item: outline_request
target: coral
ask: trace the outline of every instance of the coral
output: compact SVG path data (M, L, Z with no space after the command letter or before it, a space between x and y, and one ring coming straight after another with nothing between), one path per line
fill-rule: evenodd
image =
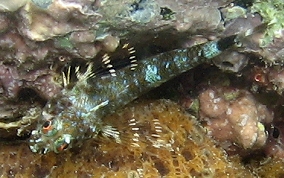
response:
M220 24L221 16L219 11L216 7L224 5L229 2L222 1L215 2L209 1L193 1L189 2L184 0L178 2L166 1L162 1L145 0L141 1L133 0L120 0L115 3L111 1L105 1L102 6L98 10L98 12L103 15L102 21L106 23L110 23L116 26L121 28L120 23L121 21L124 22L124 27L131 29L135 29L135 31L139 31L147 29L153 29L161 27L162 31L164 25L167 28L173 28L181 32L184 31L190 31L194 33L199 29L210 30L214 30L220 28ZM165 9L169 12L168 16L172 16L169 18L165 18ZM184 9L184 5L186 5L187 9ZM199 13L206 11L208 13Z
M63 69L70 64L88 62L94 58L100 51L113 52L119 45L121 38L125 38L128 42L140 43L147 49L151 48L152 40L156 34L165 30L168 32L164 34L158 39L163 39L162 44L166 41L175 48L179 47L176 38L180 34L176 32L172 33L172 29L180 29L187 32L198 34L197 29L203 30L214 36L223 27L220 22L221 18L218 8L228 3L229 1L216 2L206 1L202 2L196 1L191 2L183 1L176 3L169 1L155 1L149 0L145 1L123 0L115 2L111 1L76 0L77 1L58 0L48 1L36 0L24 1L15 0L7 2L0 2L2 8L0 16L0 48L1 62L0 66L1 80L1 86L4 90L3 94L11 99L16 99L22 89L29 88L37 92L44 100L48 100L60 93L61 89L59 78ZM199 13L207 10L211 12L205 14ZM186 6L189 10L187 11L183 10ZM177 43L169 42L175 39ZM162 9L167 10L161 14ZM149 12L149 16L145 16ZM206 33L204 39L206 39Z
M283 69L271 68L269 68L267 74L268 72L268 81L266 82L270 82L273 86L272 88L277 91L280 95L283 93L284 89L284 83L283 79L284 71Z
M159 15L160 13L160 9L156 1L152 0L141 0L143 1L135 2L134 2L129 10L129 15L132 21L140 23L147 23L151 21L154 17Z
M231 5L220 8L223 18L224 16L225 28L223 34L229 35L237 33L245 33L243 34L248 37L242 42L247 45L244 51L256 53L263 58L266 62L270 63L283 62L283 1L263 1L258 0L254 1L234 1Z
M221 142L225 142L229 150L232 145L237 144L245 149L252 148L258 148L263 146L266 142L267 137L265 129L263 124L272 122L273 116L267 109L265 106L257 102L254 98L249 92L236 89L213 88L207 90L203 92L199 95L200 105L200 119L206 121L206 127L208 130L209 135L211 135Z
M95 140L89 140L80 148L75 148L61 154L57 154L51 153L43 156L38 154L32 154L25 143L21 143L2 144L0 148L1 162L5 161L0 170L0 176L5 177L13 176L34 177L56 177L60 176L69 177L128 177L132 176L141 177L223 177L241 177L239 176L253 177L249 170L244 168L240 163L238 159L229 160L224 151L215 146L214 141L207 137L204 129L199 126L197 121L184 111L177 105L172 102L165 100L160 101L142 102L127 107L121 111L107 117L104 122L113 125L118 128L123 138L121 143L117 143L113 140L100 137Z
M93 43L95 39L95 35L96 23L101 17L101 15L93 11L91 8L92 1L85 1L71 2L56 0L58 1L50 1L49 3L41 1L30 1L21 9L20 14L19 32L28 38L32 40L39 41L45 41L54 37L55 43L59 40L55 37L62 37L70 34L68 33L74 32L75 34L71 34L70 41L74 45L73 54L75 54L77 49L79 55L87 58L91 58L95 56L98 51ZM73 35L77 35L80 34L81 40L79 38L75 39ZM59 47L66 47L61 44L61 46L59 42Z
M232 20L239 19L239 17L243 17L246 18L247 12L248 11L244 8L240 6L236 5L233 2L232 4L226 7L222 8L221 9L222 16L224 19L225 23L226 23Z
M282 80L283 70L283 3L277 0L273 3L267 1L221 0L181 0L177 1L165 0L50 0L1 0L0 5L0 125L1 139L5 139L0 148L2 162L8 162L0 167L0 176L7 177L19 176L50 177L62 176L95 177L101 176L140 177L146 176L183 177L183 173L198 177L205 176L237 177L252 176L248 168L257 176L283 176L283 162L274 157L282 156L282 126L283 84ZM206 65L196 69L194 75L187 73L189 80L184 90L186 97L184 105L191 108L196 116L200 110L201 121L214 138L218 138L216 142L205 136L198 123L174 104L164 101L136 105L131 104L123 111L108 117L104 121L124 132L121 143L100 133L96 140L88 140L81 148L74 148L61 154L35 155L30 152L27 144L17 142L28 137L30 131L35 129L42 109L48 103L58 101L56 97L64 93L62 89L61 72L72 68L70 76L75 78L72 71L78 64L83 72L86 64L93 62L99 69L111 71L125 65L123 55L120 51L115 51L118 55L110 58L111 63L101 64L103 52L113 52L125 42L136 47L135 60L172 50L242 33L244 48L225 52L213 61L220 69L239 73L229 76L221 71L217 74L207 73L210 66ZM238 154L234 157L228 157L222 148L215 146L221 143L224 148L236 144L244 153L264 152L273 159L243 167ZM179 80L174 80L172 85L166 89L173 91L180 90ZM268 104L278 116L272 121L271 111L262 104ZM148 70L153 74L148 76L149 81L155 80L155 70ZM154 98L169 96L160 94L162 86ZM246 122L240 118L245 115L251 117ZM117 130L107 129L109 136ZM101 88L108 89L108 83ZM273 101L268 101L273 93ZM209 92L215 94L211 99ZM229 78L235 75L234 81ZM274 153L276 147L280 151ZM265 64L258 65L263 60ZM176 93L170 93L174 98ZM61 145L63 150L67 145ZM248 90L253 91L254 97ZM69 81L62 81L68 85ZM114 65L108 69L109 64ZM268 129L269 135L265 134Z

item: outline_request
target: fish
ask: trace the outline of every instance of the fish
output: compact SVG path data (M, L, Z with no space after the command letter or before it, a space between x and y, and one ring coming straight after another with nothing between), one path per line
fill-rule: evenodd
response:
M120 68L116 70L116 67L111 64L107 55L103 57L103 62L109 71L109 75L98 75L94 72L92 63L89 63L85 72L80 72L79 68L76 68L76 75L78 80L72 88L65 86L62 92L46 103L43 109L36 128L32 131L28 142L31 151L37 153L45 154L49 152L59 153L76 146L81 147L86 139L95 139L100 137L104 137L112 139L119 144L123 135L114 126L104 123L103 118L108 115L116 111L150 90L157 87L176 76L193 68L203 63L210 63L213 59L224 51L235 46L239 47L238 35L232 35L215 41L211 41L187 48L177 49L159 54L139 60L137 60L131 55L131 64ZM68 75L64 75L63 80L64 85L67 86L69 82ZM135 48L131 48L131 54L135 52Z

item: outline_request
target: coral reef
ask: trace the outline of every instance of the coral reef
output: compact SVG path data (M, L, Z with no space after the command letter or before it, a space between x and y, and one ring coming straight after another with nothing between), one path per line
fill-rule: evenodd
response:
M0 3L1 7L0 22L1 20L0 35L1 72L8 72L0 78L2 86L6 91L6 95L13 97L16 96L20 88L29 87L36 90L38 94L47 99L61 90L55 78L56 72L60 71L63 66L69 65L74 59L86 62L93 58L101 51L105 51L110 52L115 50L119 44L121 37L129 39L134 42L138 41L145 45L147 41L142 42L141 39L146 40L150 40L159 32L166 30L173 35L170 39L174 40L179 33L171 31L174 29L180 29L192 33L196 33L196 30L203 29L212 34L217 32L222 26L220 22L221 18L218 8L227 2L189 2L183 1L177 3L149 0L145 1L123 0L115 2L109 1L78 0L70 2L65 0L43 1L39 0L21 1L13 0L8 3L4 1ZM34 76L39 79L26 82L23 81L27 75ZM211 11L210 15L201 15L200 12L206 10ZM187 4L189 10L185 13L183 4ZM8 81L5 76L9 76L13 76ZM143 34L147 29L150 35ZM197 22L201 23L198 25L193 25ZM162 8L164 12L160 14ZM54 66L59 67L54 70ZM43 71L38 73L33 71ZM151 14L146 17L145 14ZM8 70L14 71L9 73Z
M52 177L112 177L202 177L233 177L231 176L239 177L244 176L249 177L253 177L252 173L243 167L237 159L229 160L224 151L215 146L214 141L207 137L204 129L199 126L195 118L191 117L176 104L166 100L160 100L161 101L143 102L133 104L118 112L105 118L104 122L116 126L121 133L123 138L121 143L117 143L111 139L107 139L103 136L95 140L89 140L80 148L75 148L61 154L56 154L52 153L47 155L32 154L25 143L13 143L1 145L0 150L1 162L5 161L0 170L0 176L5 177L31 176L36 177L43 177L47 176Z
M283 86L283 2L279 0L272 1L218 0L181 0L177 1L163 0L14 0L7 1L2 0L0 6L0 103L1 161L6 163L0 167L0 177L54 177L58 176L73 177L148 177L218 177L279 177L283 176ZM51 117L41 113L44 106L57 101L58 96L64 94L64 87L70 88L76 84L75 70L80 66L80 73L85 71L89 63L94 63L94 69L110 72L123 68L129 64L121 47L125 43L130 46L136 46L131 63L134 71L138 60L158 54L170 54L165 52L206 42L238 34L239 48L227 50L212 62L222 71L205 64L196 68L156 89L157 92L149 93L145 97L178 99L178 94L182 93L183 98L178 100L194 115L199 117L197 121L186 113L177 105L165 100L130 105L123 110L103 119L103 123L115 126L118 130L107 127L107 133L98 133L96 140L89 140L76 147L61 154L36 155L31 153L26 142L40 117ZM155 70L147 70L153 73L147 77L149 81L155 81ZM61 139L61 144L58 148L62 150L68 147ZM121 139L109 138L119 131ZM45 132L49 132L49 121L44 125ZM104 52L111 53L108 58L104 58ZM103 91L110 84L101 85ZM206 126L206 133L200 125ZM64 102L57 105L66 107ZM114 81L110 79L104 82Z
M245 82L246 78L246 74L242 77L234 77L227 74L223 74L211 68L205 69L203 75L198 75L200 81L193 84L193 86L187 86L187 82L193 83L195 79L196 71L193 71L182 78L181 84L183 89L181 98L179 102L186 108L199 118L208 132L208 134L214 137L224 149L231 153L238 153L242 150L247 150L244 152L251 152L248 150L254 150L263 148L268 137L266 127L271 124L274 118L274 114L272 110L261 102L257 96L254 96L254 92L249 92L250 86ZM186 90L190 90L193 94L189 96Z

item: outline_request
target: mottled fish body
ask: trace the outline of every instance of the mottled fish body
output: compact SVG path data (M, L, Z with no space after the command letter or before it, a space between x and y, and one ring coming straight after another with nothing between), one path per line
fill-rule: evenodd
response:
M97 76L93 76L91 65L85 74L78 74L79 82L70 90L64 89L61 95L47 103L42 113L42 117L40 121L37 129L32 132L30 143L30 147L33 152L45 153L50 151L59 152L71 147L75 144L81 144L84 139L96 137L99 133L109 137L113 137L118 143L120 140L120 133L114 127L104 124L102 118L127 104L146 92L156 87L178 75L195 67L200 64L211 61L211 59L217 56L236 43L236 34L216 41L211 41L206 43L183 49L178 49L160 54L141 60L137 61L137 65L133 71L128 66L115 71L115 75Z

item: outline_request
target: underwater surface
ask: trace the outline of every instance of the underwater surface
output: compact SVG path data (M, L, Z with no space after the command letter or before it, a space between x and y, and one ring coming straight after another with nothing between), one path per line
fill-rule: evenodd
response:
M284 135L283 106L284 102L283 33L284 2L277 0L273 1L249 0L191 0L71 0L0 0L0 145L0 177L180 177L284 177Z

